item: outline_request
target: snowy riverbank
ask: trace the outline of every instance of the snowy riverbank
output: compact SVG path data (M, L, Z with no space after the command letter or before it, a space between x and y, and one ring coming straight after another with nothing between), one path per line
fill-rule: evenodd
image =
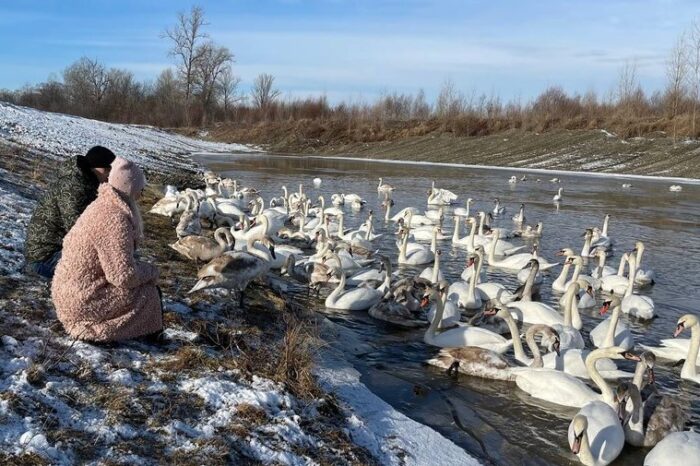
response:
M399 413L364 387L356 371L337 354L325 349L315 370L319 385L328 393L304 392L290 384L276 357L289 347L288 333L299 319L285 302L267 288L256 286L242 311L217 291L193 298L184 295L183 277L194 276L194 266L177 259L167 247L172 229L166 219L146 216L149 234L142 253L161 267L166 304L166 343L154 346L139 341L103 347L66 339L52 307L47 285L20 272L24 232L36 199L58 160L86 151L91 145L102 144L156 172L172 173L195 168L188 154L194 151L229 151L256 150L246 146L205 142L142 126L116 125L18 107L0 103L0 394L0 463L31 462L38 464L97 464L106 457L116 464L228 464L251 460L267 464L366 464L477 464L471 457L444 437Z

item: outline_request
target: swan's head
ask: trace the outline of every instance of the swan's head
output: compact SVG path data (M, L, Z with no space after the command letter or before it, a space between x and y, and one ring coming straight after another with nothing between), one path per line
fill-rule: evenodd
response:
M629 419L625 409L628 401L630 398L634 390L638 390L636 386L630 382L626 381L619 384L616 388L614 395L614 399L617 404L617 412L618 418L622 425L626 424Z
M440 291L439 290L439 284L436 284L427 288L424 293L420 301L420 307L425 308L429 306L431 299L438 299Z
M615 296L610 299L605 301L599 311L599 312L601 316L606 314L610 309L614 309L622 304L619 298Z
M225 281L225 277L220 273L213 273L208 275L200 276L199 279L192 289L189 290L188 294L190 294L200 290L214 287L221 283Z
M656 357L651 351L646 351L640 354L640 359L646 368L647 372L648 380L649 384L655 384L655 375L654 370L656 362Z
M473 203L473 199L472 198L468 198L466 201L466 205L468 206L472 204Z
M587 417L581 414L577 414L572 421L573 439L570 446L571 452L576 455L578 455L580 451L584 436L588 427L588 422Z
M494 200L494 204L499 204L500 202L499 198L495 198Z
M634 250L632 251L635 253L639 251L643 252L645 248L644 243L641 241L636 241Z
M674 337L676 337L682 333L684 329L692 327L698 324L698 321L696 316L692 314L687 314L681 317L680 317L677 323L676 329L674 332Z
M582 236L585 238L587 238L592 237L593 233L593 229L589 228L587 228Z
M574 251L570 248L563 248L561 249L554 254L558 256L562 256L569 257L575 255Z
M472 266L474 264L476 255L470 255L467 259L466 267L468 268Z

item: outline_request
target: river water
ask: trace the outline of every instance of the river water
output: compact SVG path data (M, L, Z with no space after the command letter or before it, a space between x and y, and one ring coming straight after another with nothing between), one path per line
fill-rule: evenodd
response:
M669 192L670 181L633 180L568 174L558 175L562 184L548 182L553 175L527 173L528 181L510 185L507 180L512 175L522 176L522 171L467 168L259 154L200 155L200 161L218 173L259 189L264 199L281 195L284 184L293 192L301 182L313 199L323 194L328 202L333 193L358 193L368 201L365 209L357 213L346 207L346 227L357 227L373 208L376 233L390 233L376 241L377 248L397 262L393 224L385 225L376 188L379 176L395 187L393 212L409 206L427 209L426 193L434 179L436 186L458 193L461 207L468 196L474 199L471 212L490 211L497 196L508 210L494 225L513 229L511 217L524 202L527 223L544 222L544 234L540 241L540 253L551 262L556 260L554 252L566 246L580 252L585 227L601 226L605 213L612 215L608 234L615 240L615 251L608 263L616 268L621 254L632 249L636 240L644 241L646 248L642 266L656 272L656 284L639 292L653 297L658 315L650 324L622 317L634 333L637 343L657 344L660 338L671 338L678 316L690 312L700 313L700 186L687 184L680 193ZM487 464L525 465L578 464L569 452L566 434L570 420L577 411L533 400L513 384L461 376L456 380L424 362L438 351L422 342L423 330L403 330L371 319L365 312L343 312L326 310L322 298L308 298L303 287L297 287L295 297L352 333L370 349L348 358L362 374L362 381L376 394L414 420L429 425ZM690 426L700 428L700 386L679 379L680 368L657 365L657 384L662 392L677 395L690 411ZM450 282L458 280L466 261L466 252L445 239L437 245L442 251L441 269ZM646 450L627 446L614 465L641 465ZM561 268L555 268L541 286L541 300L557 308L558 295L552 294L550 284ZM487 269L486 280L504 283L511 291L519 285L514 275ZM584 337L602 319L596 309L584 313ZM558 187L564 187L564 199L558 209L551 200ZM451 236L453 222L448 214L443 229ZM313 189L312 178L321 177L321 189ZM635 369L626 361L617 361L623 370ZM632 189L621 189L622 182L631 182ZM421 269L401 270L404 275ZM522 240L512 239L518 246Z

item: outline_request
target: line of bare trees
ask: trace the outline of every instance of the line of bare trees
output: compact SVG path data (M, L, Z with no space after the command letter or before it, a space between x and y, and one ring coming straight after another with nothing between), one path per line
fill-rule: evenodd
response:
M497 95L461 91L451 79L444 82L434 102L430 103L422 89L415 94L385 93L373 102L342 102L331 105L325 96L283 99L272 75L263 73L255 78L248 93L242 91L240 78L234 72L234 56L230 50L215 43L206 31L208 25L202 8L194 7L189 12L178 14L175 24L163 32L162 38L170 43L169 56L174 60L174 68L165 69L153 82L139 82L129 70L107 67L97 60L84 56L63 70L61 77L15 91L0 91L0 100L50 111L69 113L107 121L149 124L166 127L208 126L221 122L231 122L237 125L305 120L347 122L350 126L361 123L372 125L408 122L412 125L434 128L460 135L482 135L509 129L544 131L555 129L583 129L606 128L627 137L665 131L674 138L700 136L698 108L700 103L700 22L696 21L681 35L669 55L667 63L667 80L665 88L648 95L641 88L635 61L626 62L621 68L617 86L603 97L591 91L584 94L570 94L557 87L547 88L533 100L524 103L517 100L504 101Z

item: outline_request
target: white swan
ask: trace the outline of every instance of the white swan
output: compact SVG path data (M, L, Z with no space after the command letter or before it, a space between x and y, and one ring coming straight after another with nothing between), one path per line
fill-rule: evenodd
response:
M600 280L608 276L615 275L616 273L615 269L609 266L605 265L607 257L607 252L600 250L595 253L598 259L598 265L592 270L591 275L594 278ZM600 282L599 285L600 288Z
M582 323L576 302L576 296L580 287L577 282L573 282L569 286L564 296L564 324L556 324L552 327L559 335L562 349L576 348L577 349L583 349L585 346L584 340L579 331L582 327Z
M568 440L571 451L578 457L580 462L587 466L606 466L615 460L621 452L625 443L624 431L621 426L616 412L607 404L601 401L593 401L582 408L573 419L568 428Z
M689 327L691 332L690 344L686 359L681 370L681 378L687 380L700 384L700 376L697 372L697 365L698 351L700 348L700 324L694 314L686 314L679 319L673 336L676 337Z
M655 282L655 274L653 270L649 268L645 270L641 268L641 263L643 254L645 250L644 242L638 241L635 244L635 248L632 253L636 253L636 260L637 272L635 276L635 283L639 286L644 286L653 285Z
M520 389L528 393L532 396L558 405L574 407L582 407L592 401L601 400L610 406L614 406L614 393L596 367L596 362L602 358L625 359L638 359L638 357L626 352L623 348L617 347L598 349L590 352L586 359L585 365L591 379L601 391L599 395L578 378L560 371L548 369L531 369L520 372L516 378L516 383ZM622 436L624 443L624 434Z
M543 271L550 269L559 264L557 263L549 263L542 259L534 256L532 253L520 253L497 260L495 252L500 233L494 230L492 242L489 246L488 251L487 261L490 266L516 273L526 266L532 258L536 258L540 264L540 270Z
M504 214L506 210L505 206L502 206L499 199L495 197L494 202L494 207L492 211L492 212L494 216L498 216Z
M473 278L469 283L462 281L458 281L449 286L448 293L448 299L457 303L458 306L467 309L480 309L482 306L482 294L476 290L476 284L477 280ZM476 276L478 276L481 262L481 257L477 255L475 258Z
M424 335L424 342L433 346L451 348L455 348L469 346L476 346L502 353L508 350L513 343L513 340L507 340L500 335L482 328L469 326L462 323L458 323L453 327L439 331L440 323L443 317L444 307L440 294L446 292L446 287L441 287L442 291L439 291L436 287L432 287L425 292L421 303L422 307L426 307L431 299L437 303L437 307L436 312L429 326Z
M402 233L403 237L399 254L398 263L402 265L424 265L434 261L434 253L429 249L421 245L415 245L420 247L413 247L409 252L408 247L409 230L404 228Z
M472 202L473 204L473 200L472 198L468 198L465 202L465 206L464 208L460 207L457 207L453 209L453 214L457 216L464 217L470 217L470 209Z
M341 269L337 268L333 268L332 273L336 275L340 275L340 282L331 294L325 299L325 306L329 308L345 310L356 310L354 311L366 310L370 308L381 300L384 294L382 291L369 287L359 287L345 291L346 277L345 272ZM387 276L385 280L391 279Z
M525 208L525 204L521 204L518 213L512 217L513 222L518 223L516 224L521 224L525 223L526 218L524 212Z
M658 443L645 457L643 466L700 466L700 434L692 431L672 433Z
M434 255L434 262L432 266L427 267L420 273L419 278L429 280L431 284L436 284L444 280L444 277L440 268L440 263L441 251L437 250Z
M628 286L628 279L624 273L629 257L629 253L624 253L621 257L617 272L615 275L604 276L600 279L599 288L603 291L609 293L621 295L625 293Z
M673 339L662 339L660 347L654 347L641 344L640 347L651 352L657 357L671 362L675 362L686 359L692 346L692 339L683 339L675 338L676 334ZM688 319L684 321L682 328L693 327L693 319L690 318L691 314L687 314ZM700 358L696 358L696 365L700 365ZM693 331L691 328L691 336Z
M313 179L313 186L317 189L321 187L322 183L322 179L318 177L317 177Z
M629 270L628 285L621 303L622 311L625 313L641 319L651 319L655 317L655 307L654 302L649 296L641 296L633 293L633 289L636 275L636 259L635 255L630 255L629 260Z
M624 323L619 321L621 311L620 300L614 297L604 303L600 310L600 314L603 315L612 307L612 313L609 318L599 323L589 334L592 344L597 347L602 348L617 346L627 349L634 347L634 336Z

